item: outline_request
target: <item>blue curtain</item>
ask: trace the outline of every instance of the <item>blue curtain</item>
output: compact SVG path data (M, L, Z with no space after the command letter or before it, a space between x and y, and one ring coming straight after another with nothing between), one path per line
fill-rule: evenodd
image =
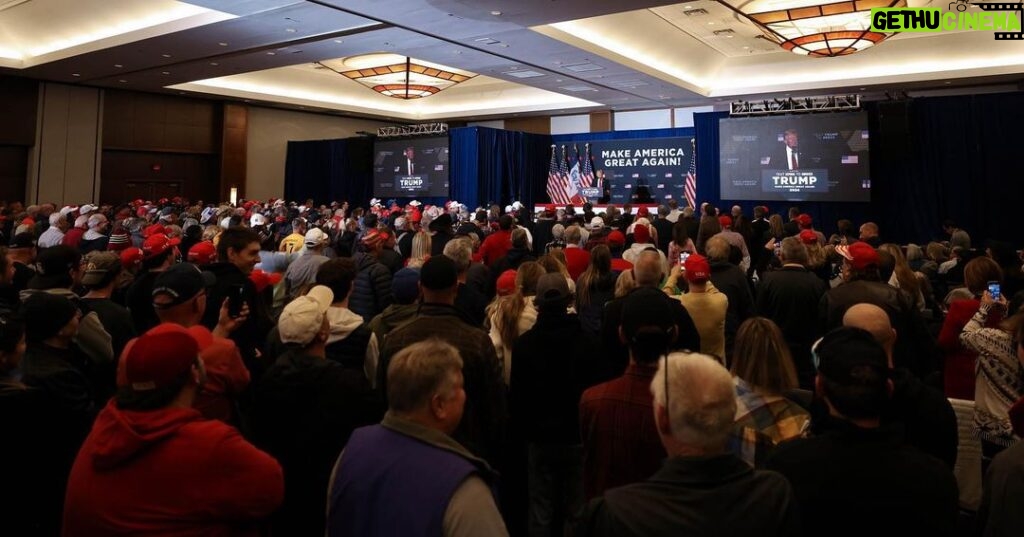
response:
M545 192L547 175L549 136L481 127L469 127L450 130L452 162L451 181L451 197L469 206L496 203L504 205L518 200L531 210L539 193Z
M284 198L290 200L305 200L311 198L318 204L327 204L335 200L347 200L364 206L371 198L373 179L373 140L366 138L349 138L349 139L288 142L286 162Z

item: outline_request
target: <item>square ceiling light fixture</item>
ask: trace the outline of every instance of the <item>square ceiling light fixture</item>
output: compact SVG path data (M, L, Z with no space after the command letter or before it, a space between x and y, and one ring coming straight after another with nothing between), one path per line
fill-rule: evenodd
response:
M756 0L745 2L741 0L718 0L725 6L754 23L768 38L786 50L799 54L814 57L829 57L847 55L866 49L888 38L891 34L871 31L871 8L903 7L907 5L906 0L854 0L839 2L823 2L819 0Z
M476 74L393 54L380 53L320 62L316 64L355 81L385 96L401 99L412 99L428 97L448 88L477 76Z

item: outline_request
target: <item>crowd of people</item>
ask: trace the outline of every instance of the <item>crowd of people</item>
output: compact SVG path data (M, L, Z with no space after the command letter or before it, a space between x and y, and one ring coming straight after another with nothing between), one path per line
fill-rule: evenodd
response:
M1024 516L1013 502L1024 490L1024 263L1012 245L996 241L977 247L966 232L947 220L943 238L921 246L885 243L879 225L841 220L829 238L795 206L784 216L759 205L748 218L737 205L727 212L710 206L571 207L532 212L520 203L471 208L454 200L438 206L373 199L367 207L278 200L209 204L176 198L111 205L0 204L0 455L7 465L0 510L7 535L302 535L593 536L868 534L1009 536L1024 534ZM973 401L973 435L980 440L984 491L980 507L961 502L959 431L951 400Z

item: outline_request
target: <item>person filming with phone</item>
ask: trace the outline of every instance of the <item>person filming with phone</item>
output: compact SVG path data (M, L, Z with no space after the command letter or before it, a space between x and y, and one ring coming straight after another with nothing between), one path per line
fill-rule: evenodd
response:
M239 317L247 306L248 316L229 336L236 344L244 362L253 378L260 378L266 366L259 360L265 337L273 326L266 307L249 277L256 264L260 262L260 238L254 231L241 227L232 227L221 233L217 249L218 261L208 266L207 270L216 276L216 281L210 289L202 324L213 331L219 323L221 308L227 300L229 317Z

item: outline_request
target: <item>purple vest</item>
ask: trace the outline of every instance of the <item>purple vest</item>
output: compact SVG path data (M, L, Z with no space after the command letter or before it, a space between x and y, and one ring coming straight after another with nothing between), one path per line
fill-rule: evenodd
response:
M443 519L451 497L461 483L479 470L472 462L458 455L379 425L356 429L349 440L332 484L327 524L329 537L437 537L443 535Z

